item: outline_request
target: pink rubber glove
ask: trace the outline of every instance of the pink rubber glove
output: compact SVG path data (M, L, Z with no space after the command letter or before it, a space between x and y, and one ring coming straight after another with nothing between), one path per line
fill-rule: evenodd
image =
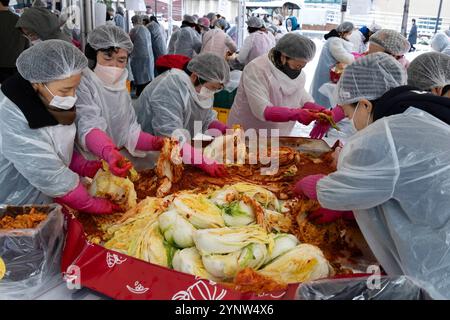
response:
M317 200L317 189L316 191L318 181L327 175L321 174L317 174L315 175L310 175L303 178L297 182L294 188L294 193L298 195L302 195L302 194L313 200Z
M314 126L310 133L310 137L314 139L322 139L329 130L331 128L331 124L327 122L321 121L316 121ZM334 121L337 123L346 117L343 109L341 106L337 105L336 107L331 110L331 114Z
M101 161L94 160L92 161L85 159L78 151L74 150L73 153L71 162L69 168L73 171L81 176L93 178L97 172L102 166L102 165Z
M138 140L136 147L136 149L144 151L160 151L164 144L164 138L156 136L154 136L148 133L141 131Z
M307 102L303 105L302 109L313 110L313 111L322 112L326 111L328 110L324 107L320 105L313 102Z
M356 59L363 57L364 55L357 52L351 52L351 53L354 57Z
M99 129L95 128L90 131L86 136L86 146L92 153L108 162L110 171L115 175L121 177L125 177L128 173L132 166L132 164L124 157L120 153L118 149L113 142L109 136L103 131Z
M228 174L227 173L224 164L218 164L217 162L210 160L203 156L202 152L194 148L189 144L185 143L182 148L181 153L182 159L184 164L191 164L205 172L209 175L215 177L222 177Z
M227 129L231 128L229 127L218 120L213 120L208 127L208 129L216 129L222 132L222 134L225 134Z
M110 214L123 211L120 207L106 199L91 196L80 182L79 185L73 190L64 196L55 199L56 203L64 204L76 210L93 214Z
M317 224L324 224L333 222L339 219L340 218L342 218L346 220L354 220L354 216L352 211L339 211L322 208L321 208L311 213L307 216L308 220L309 220Z
M313 121L317 119L316 113L307 109L297 108L280 107L272 106L265 107L264 116L267 121L276 122L280 122L297 121L305 125L309 125Z

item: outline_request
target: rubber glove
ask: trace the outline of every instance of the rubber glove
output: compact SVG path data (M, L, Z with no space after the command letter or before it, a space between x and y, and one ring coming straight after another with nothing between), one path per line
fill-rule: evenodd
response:
M215 177L222 177L228 174L227 173L224 165L208 159L203 156L202 152L194 148L189 144L185 143L182 148L181 152L182 158L184 164L191 164L205 172L209 175Z
M323 121L316 121L316 122L313 128L310 133L310 137L316 139L322 139L329 130L331 126L331 124L327 122ZM337 105L336 107L331 110L331 115L335 123L337 123L346 117L344 111L341 106Z
M302 109L305 109L320 112L327 112L328 110L328 109L320 105L313 102L307 102L303 105Z
M160 151L164 144L164 138L156 136L154 136L146 132L142 131L141 130L136 147L136 149L144 151Z
M95 160L88 160L83 157L78 151L74 150L69 168L73 171L81 176L86 177L93 178L97 172L102 166L102 165L101 161Z
M297 195L304 195L313 200L317 200L317 189L316 191L318 181L326 176L327 175L321 174L318 174L314 175L310 175L303 178L297 182L294 188L294 193Z
M264 113L265 120L273 122L280 122L297 121L305 125L309 125L313 121L317 119L316 112L307 109L297 108L279 107L273 106L269 106L265 108Z
M342 218L346 220L354 220L354 216L352 211L341 211L333 210L322 208L320 208L311 213L307 216L308 220L309 220L317 224L324 224L333 222L339 219L340 218Z
M126 177L129 171L132 167L132 165L119 151L109 136L103 131L97 128L90 131L86 136L86 145L89 150L94 154L99 157L105 160L109 164L109 168L112 174L121 177Z
M222 134L225 134L227 129L231 128L229 127L225 124L224 124L218 120L213 120L208 127L208 129L216 129L222 132Z
M94 214L111 214L117 212L122 212L121 208L117 205L106 199L91 196L80 182L77 187L73 190L67 194L61 197L55 198L55 201L58 203L67 205L70 207L79 211Z

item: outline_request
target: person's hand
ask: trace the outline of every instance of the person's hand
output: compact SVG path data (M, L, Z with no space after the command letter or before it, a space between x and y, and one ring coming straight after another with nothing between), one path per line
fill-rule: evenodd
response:
M93 197L91 201L91 204L83 210L82 211L93 214L105 214L103 215L111 214L119 212L123 212L122 208L114 203L107 199L97 197Z
M306 109L308 110L320 112L324 112L329 111L324 107L320 105L313 102L307 102L303 105L302 109Z
M200 165L199 164L199 168L205 172L209 175L213 177L223 177L227 175L228 174L226 169L224 165L222 164L214 163L210 164L204 163Z
M317 139L322 139L329 130L331 128L331 124L329 122L319 121L320 120L316 121L313 128L310 133L310 138Z
M161 150L164 144L164 138L162 137L152 135L143 131L141 131L137 142L136 149L146 151L157 151Z
M132 164L116 149L111 149L107 154L105 158L109 165L109 169L111 172L113 174L120 177L125 177L128 175L129 171L132 167Z
M164 138L159 136L153 136L152 135L153 139L151 143L151 150L153 151L157 151L161 150L164 144Z
M323 174L317 174L315 175L310 175L303 178L298 181L295 185L294 190L294 194L299 195L304 195L310 199L315 200L317 200L317 193L316 189L318 181L324 177L326 176Z
M342 144L340 144L340 145L336 147L334 151L331 155L331 156L333 160L331 163L331 166L336 168L337 166L338 161L340 153L342 149Z
M327 209L323 208L319 208L311 213L307 216L308 220L314 223L319 224L324 224L331 223L341 218L348 220L352 220L354 219L353 212L351 211L340 211Z
M83 175L86 177L93 178L101 167L102 167L102 162L98 160L94 160L90 161L89 160L84 164Z

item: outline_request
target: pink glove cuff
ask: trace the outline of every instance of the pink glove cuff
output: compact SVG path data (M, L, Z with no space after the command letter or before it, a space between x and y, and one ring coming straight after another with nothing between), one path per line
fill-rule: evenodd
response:
M141 131L139 135L138 142L137 141L136 149L144 151L157 151L161 149L163 145L164 141L162 137L160 137L154 136L146 132Z
M187 143L185 143L182 148L181 150L181 154L182 158L184 164L190 164L200 168L203 166L207 164L204 157L202 152ZM212 161L208 161L212 163L214 162Z
M78 152L78 151L74 150L73 151L71 162L69 166L69 169L80 175L83 175L83 171L84 165L85 165L87 160Z
M333 120L337 123L345 118L345 114L343 109L340 105L336 105L336 107L331 110L332 114Z
M323 174L318 174L316 175L312 175L305 177L298 182L297 183L294 192L298 194L302 193L308 197L308 198L313 200L317 200L317 185L318 181L324 177L326 176Z
M94 128L86 135L85 140L87 148L94 154L99 157L105 160L109 160L107 158L110 151L117 148L111 138L103 131L97 128Z
M91 206L91 202L93 199L89 194L84 186L80 182L76 188L65 195L61 197L54 199L58 202L63 203L68 205L72 208L81 211L85 211Z
M216 129L222 132L222 134L225 134L227 129L229 129L229 127L218 120L213 120L208 127L208 129Z
M289 108L287 107L267 106L264 111L264 116L267 121L276 122L285 122L292 121L296 120L296 113L297 115L296 109Z
M322 112L324 110L326 110L326 108L320 105L313 102L307 102L303 105L302 109L306 109L311 110Z

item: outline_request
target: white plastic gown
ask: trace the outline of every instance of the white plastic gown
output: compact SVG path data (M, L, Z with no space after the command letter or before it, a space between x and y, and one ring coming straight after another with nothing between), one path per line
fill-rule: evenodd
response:
M151 36L152 46L153 56L155 61L161 56L167 54L166 41L166 39L164 33L165 32L161 29L160 25L155 22L152 22L146 26L147 28L150 32Z
M247 65L242 74L238 90L228 118L228 125L239 124L246 129L252 128L257 129L279 129L281 135L289 135L295 125L295 121L281 123L265 121L264 111L267 106L279 106L295 108L301 107L307 102L313 102L313 98L305 89L306 76L303 71L296 79L291 79L281 71L275 67L269 59L268 54L257 58Z
M431 115L418 109L410 107L405 113L380 119L350 138L342 150L338 162L338 170L319 181L317 188L318 199L322 207L339 210L353 210L359 226L377 259L389 275L405 274L432 284L445 298L450 298L450 127Z
M75 124L50 126L31 130L25 117L18 107L0 91L0 203L15 205L34 204L43 204L53 202L52 198L64 196L78 186L79 176L68 168L71 161L76 131Z
M202 45L200 36L196 30L190 27L184 27L179 30L175 32L170 40L168 51L168 54L174 54L183 55L192 58L194 55L194 53L199 53L201 49Z
M172 69L159 76L149 85L145 89L137 101L136 108L136 112L138 116L138 121L141 125L144 131L161 136L171 136L174 130L183 128L189 131L192 138L194 137L194 121L202 121L202 132L206 131L211 122L217 119L217 113L210 108L205 110L200 106L196 91L189 77L184 71L176 69ZM213 101L211 99L211 107Z
M152 47L152 42L151 35L149 31L146 27L140 25L133 28L130 32L130 37L132 41L134 46L130 56L130 63L135 83L139 85L145 84L153 80L154 76L154 59Z
M118 89L109 88L104 85L94 72L87 68L83 70L81 82L77 90L77 115L76 120L78 141L84 150L88 151L85 140L86 136L92 129L97 128L104 131L110 136L118 148L125 147L133 156L142 157L146 153L136 150L137 142L141 131L141 127L137 122L136 114L133 108L130 95L125 87ZM123 82L127 79L128 72L125 71L119 82Z
M354 30L350 36L349 40L353 45L353 52L356 52L361 54L367 51L368 48L366 44L364 43L365 37L360 30Z
M257 31L252 33L245 39L242 47L241 47L237 58L239 62L245 65L249 63L254 59L260 56L268 53L275 45L275 38L268 35L268 33L261 31Z
M229 51L234 53L237 49L236 43L232 40L230 36L220 29L212 29L203 34L202 42L202 46L201 53L207 53L205 52L213 53L223 58L228 50Z
M328 98L319 92L320 87L325 83L330 81L330 69L339 62L346 64L352 63L354 59L353 55L351 54L353 47L352 43L337 37L329 38L324 45L322 50L311 86L311 90L310 90L315 102L325 107L330 108L332 107Z

